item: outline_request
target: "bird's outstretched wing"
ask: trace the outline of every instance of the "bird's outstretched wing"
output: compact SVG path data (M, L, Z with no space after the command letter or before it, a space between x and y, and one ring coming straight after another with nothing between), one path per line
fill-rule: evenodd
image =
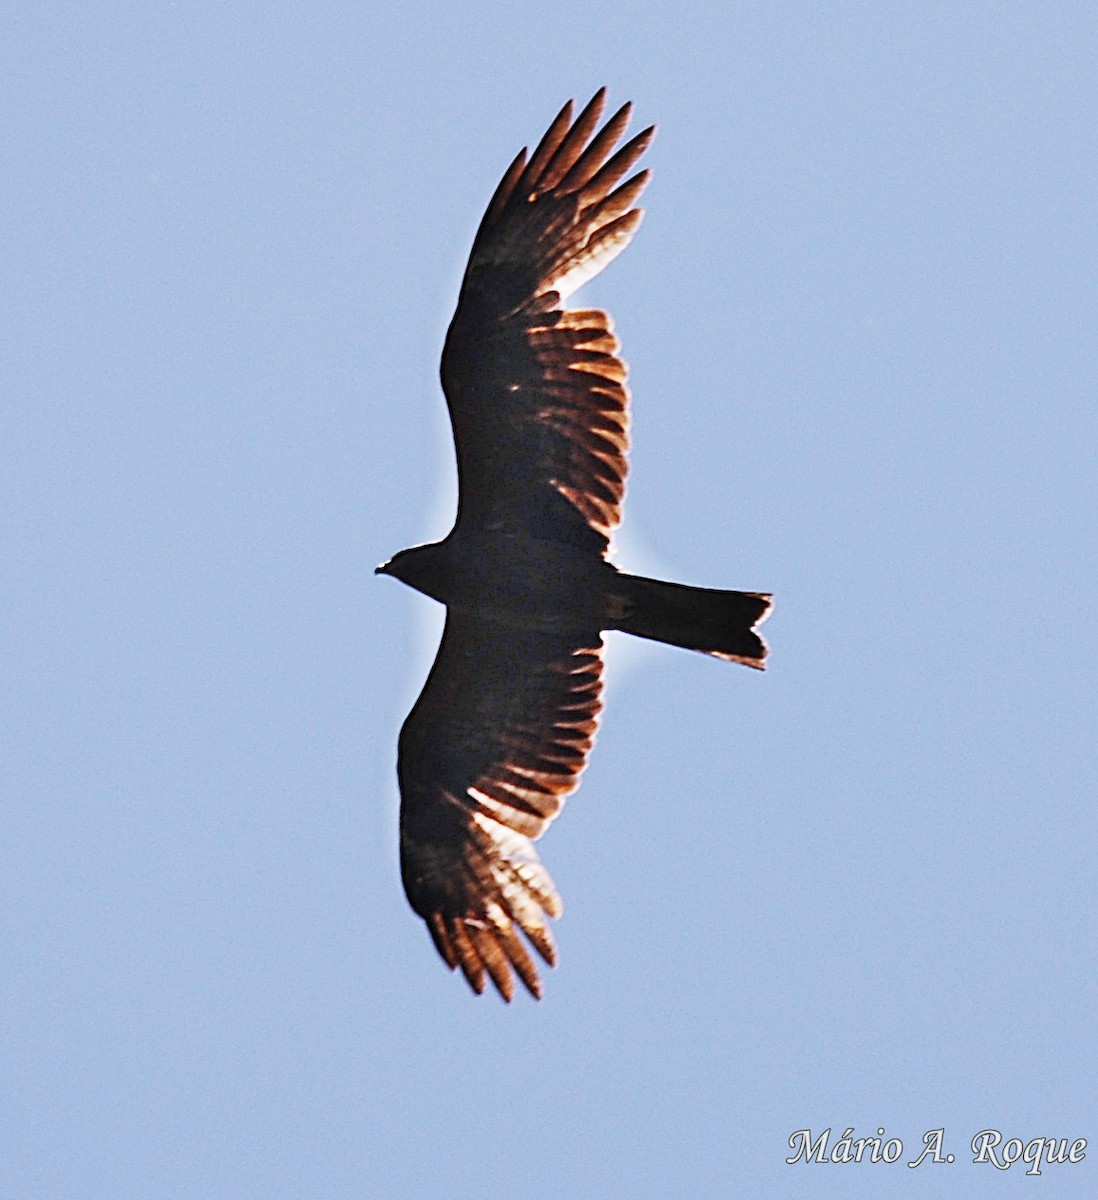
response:
M602 270L629 243L644 214L633 206L649 179L645 170L618 184L650 143L655 128L648 128L614 151L628 124L631 108L627 103L598 130L606 91L602 88L573 123L571 101L563 108L530 158L522 150L501 180L477 232L443 354L442 379L452 420L459 468L459 528L517 532L605 553L611 532L619 522L626 470L628 390L609 316L598 310L563 310L567 297Z
M401 790L401 867L406 894L414 910L424 918L439 953L451 968L460 967L473 990L482 992L488 975L508 1002L515 992L514 971L533 995L540 998L541 984L534 961L518 933L520 929L547 963L555 965L555 944L545 918L560 916L561 901L533 846L577 786L594 738L600 705L602 659L600 634L578 640L575 634L518 629L464 612L450 612L437 658L424 689L400 733L398 770Z

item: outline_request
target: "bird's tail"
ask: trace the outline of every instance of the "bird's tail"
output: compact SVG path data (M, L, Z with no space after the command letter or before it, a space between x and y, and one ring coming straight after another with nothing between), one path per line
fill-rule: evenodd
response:
M701 652L763 670L768 650L766 643L754 628L770 614L771 602L770 594L702 588L666 582L620 572L617 578L614 599L620 606L620 613L615 614L612 627L642 637Z

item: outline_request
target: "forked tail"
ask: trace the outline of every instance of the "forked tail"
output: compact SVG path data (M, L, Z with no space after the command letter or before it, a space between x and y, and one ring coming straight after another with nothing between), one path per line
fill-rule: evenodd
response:
M621 599L622 613L613 620L612 627L642 637L697 651L763 670L768 650L766 643L754 628L769 615L772 597L768 594L702 588L666 582L620 572L616 581L615 599Z

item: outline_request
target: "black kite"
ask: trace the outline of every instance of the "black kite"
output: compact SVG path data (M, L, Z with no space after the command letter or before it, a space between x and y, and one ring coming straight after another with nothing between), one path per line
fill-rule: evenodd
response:
M770 611L769 595L695 588L628 575L607 561L610 536L620 521L626 471L628 400L625 371L607 313L564 308L567 298L626 248L643 217L634 204L649 179L645 170L618 184L647 148L655 129L647 128L614 153L631 114L627 103L596 133L606 93L602 88L573 123L569 101L528 160L524 149L507 170L478 229L443 352L441 374L456 443L460 494L455 527L443 541L403 551L378 569L447 605L447 619L438 657L399 738L402 878L410 906L423 917L441 957L480 994L488 976L509 1002L518 976L535 997L542 995L539 975L519 929L546 963L555 964L556 950L546 918L561 915L561 900L533 845L577 786L594 738L600 706L603 630L617 629L762 669L767 649L754 628Z

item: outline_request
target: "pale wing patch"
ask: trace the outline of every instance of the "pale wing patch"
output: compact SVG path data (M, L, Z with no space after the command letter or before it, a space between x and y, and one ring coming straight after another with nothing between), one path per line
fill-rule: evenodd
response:
M608 538L620 522L628 465L628 391L625 385L628 369L617 355L618 345L608 316L599 310L576 310L563 313L557 325L530 329L529 342L540 367L541 384L535 389L541 402L536 418L561 435L563 451L554 462L548 482L576 507L590 525Z
M594 278L627 247L643 219L643 211L635 210L614 226L602 231L598 237L592 239L568 261L564 269L547 280L546 289L557 293L562 303L567 301L577 290Z

